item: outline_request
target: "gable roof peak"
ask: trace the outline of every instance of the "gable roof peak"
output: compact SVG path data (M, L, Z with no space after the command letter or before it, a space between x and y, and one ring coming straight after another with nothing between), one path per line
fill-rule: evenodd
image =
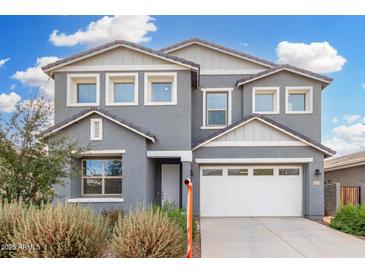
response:
M233 55L240 58L248 60L252 62L260 64L268 68L273 68L276 64L272 62L265 59L254 56L241 51L226 47L210 41L204 40L200 38L190 38L160 49L161 52L169 53L174 51L178 49L186 47L192 44L197 44L216 50L225 52L227 54Z
M199 71L200 65L188 60L178 57L170 55L166 53L131 42L124 40L115 40L90 49L88 49L77 54L61 59L57 61L44 66L42 68L43 71L48 74L52 74L52 71L57 68L82 60L95 55L118 47L118 46L123 47L123 46L128 48L137 50L154 56L158 58L162 58L168 61L176 63L190 67L194 70Z

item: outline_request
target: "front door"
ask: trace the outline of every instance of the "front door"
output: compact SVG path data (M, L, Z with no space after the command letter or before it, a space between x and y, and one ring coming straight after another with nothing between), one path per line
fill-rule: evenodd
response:
M161 173L162 195L162 205L166 202L172 203L176 203L176 205L179 205L179 197L180 175L180 165L176 164L164 164L166 165L162 165Z

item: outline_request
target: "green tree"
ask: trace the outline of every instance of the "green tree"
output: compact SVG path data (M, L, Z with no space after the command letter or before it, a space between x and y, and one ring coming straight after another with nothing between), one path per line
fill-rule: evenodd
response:
M11 115L9 119L5 119L1 118L0 123L0 200L6 201L21 200L26 204L33 204L37 205L49 202L55 197L54 186L57 184L63 184L66 177L70 176L77 171L72 168L72 164L74 160L83 149L78 147L77 143L67 137L52 138L52 140L39 137L39 133L51 125L51 117L53 112L53 108L51 104L42 99L32 99L17 104L16 109Z

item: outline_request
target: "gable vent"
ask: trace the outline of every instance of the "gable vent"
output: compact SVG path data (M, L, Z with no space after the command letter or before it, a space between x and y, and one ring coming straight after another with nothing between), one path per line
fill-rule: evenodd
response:
M90 140L102 140L102 119L91 119L90 130Z

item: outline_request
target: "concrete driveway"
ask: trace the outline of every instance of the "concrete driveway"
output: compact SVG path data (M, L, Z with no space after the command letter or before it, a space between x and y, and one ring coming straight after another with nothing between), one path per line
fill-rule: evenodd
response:
M280 257L365 257L365 241L303 218L281 218L201 218L200 222L201 230L201 247L202 257Z

